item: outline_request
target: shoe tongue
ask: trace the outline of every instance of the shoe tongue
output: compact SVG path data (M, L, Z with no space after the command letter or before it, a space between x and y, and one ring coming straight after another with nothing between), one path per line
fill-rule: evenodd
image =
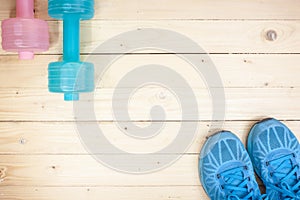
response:
M245 177L244 178L244 174L242 170L238 170L240 171L236 171L230 175L235 176L241 177L241 179L244 179L242 180L236 179L231 178L231 176L226 176L228 177L224 178L225 182L229 183L231 185L238 186L244 181ZM239 191L232 191L232 194L237 196L242 199L244 197L248 195L248 190L247 192ZM247 187L246 185L245 187Z
M278 177L279 184L281 184L283 179L293 170L293 164L291 159L288 159L282 162L274 163L273 166L275 170L279 167L281 166L279 165L285 165L285 167L284 167L278 172L277 173L284 175L286 175L282 177ZM293 175L292 177L284 181L287 184L291 186L295 185L297 182L297 180L296 175Z

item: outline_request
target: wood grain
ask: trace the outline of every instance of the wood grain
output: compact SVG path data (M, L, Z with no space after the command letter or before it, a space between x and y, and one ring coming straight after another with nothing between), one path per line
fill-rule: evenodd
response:
M8 200L17 200L21 199L26 200L49 200L54 198L54 195L56 200L77 199L82 199L97 200L101 197L109 197L109 200L118 200L122 199L141 200L139 199L148 200L166 200L164 199L173 200L178 200L178 198L193 200L198 200L199 198L202 200L209 200L202 188L197 186L157 186L151 187L147 186L143 187L135 186L137 187L128 187L124 186L118 187L96 187L92 186L82 187L45 187L7 186L1 186L1 198Z
M86 155L93 153L86 150L82 142L75 123L69 122L1 122L0 139L0 155L74 155ZM99 122L99 127L105 136L111 143L113 145L123 150L130 152L142 153L158 151L168 143L172 142L174 138L179 132L179 128L182 123L192 125L192 122L166 122L159 136L153 138L147 141L134 139L125 135L126 130L119 127L117 123L109 122ZM193 141L191 141L191 145L186 152L173 152L171 153L184 154L198 154L206 138L218 130L209 130L211 123L209 122L198 122L199 127L196 133ZM257 121L225 121L220 129L233 131L245 144L251 126ZM300 121L283 121L299 138L300 126ZM138 122L137 124L141 126L149 125L149 122ZM92 123L85 123L87 130ZM96 154L100 154L103 152L92 152Z
M2 155L0 160L1 176L1 186L7 185L12 186L86 186L90 185L97 186L117 186L122 185L131 186L178 185L200 185L198 178L198 169L194 166L198 166L198 155L185 155L172 166L156 172L140 175L136 175L119 172L105 166L97 161L90 155ZM123 155L106 155L112 157L119 158ZM130 161L129 163L123 163L123 165L130 165ZM161 163L157 162L157 166ZM133 167L137 167L132 163ZM119 166L121 170L123 166Z
M254 87L275 88L281 88L300 87L299 71L300 59L300 55L273 55L270 54L266 55L209 55L214 64L223 82L224 88L250 88ZM113 88L124 75L136 67L148 64L158 64L166 66L179 73L184 77L194 77L195 80L190 82L192 88L207 88L201 82L199 75L193 70L194 68L178 56L172 55L125 55L111 65L106 67L107 71L101 76L102 82L97 84L97 88ZM35 62L29 61L17 61L17 56L0 56L0 88L47 88L48 81L47 78L48 74L47 69L48 63L60 59L61 56L54 56L36 56ZM110 55L92 55L90 59L96 60L94 68L99 69L98 63ZM207 58L207 56L197 55L187 55L194 57ZM83 61L90 57L82 56ZM207 61L203 60L205 66ZM294 73L286 73L290 71ZM14 78L11 78L12 74Z
M161 170L144 174L132 174L116 171L98 162L91 155L0 155L1 186L78 186L82 187L91 186L173 186L200 186L198 175L198 155L192 155L184 155L175 163ZM138 173L138 166L134 165L129 159L128 163L123 163L123 165L132 165L137 168ZM123 155L106 155L117 159ZM119 166L119 169L123 169L124 166ZM166 155L161 155L162 159ZM160 165L160 163L158 162L154 164ZM147 163L151 165L155 163Z
M263 116L272 116L284 120L292 119L299 120L300 116L298 111L300 98L300 88L250 88L246 89L242 88L229 88L225 89L226 99L226 120L251 120ZM15 90L7 89L0 90L0 121L74 121L73 103L69 102L64 102L62 94L51 94L45 89L19 89ZM169 91L160 87L149 87L138 90L130 100L128 108L118 107L119 102L129 101L124 97L132 92L133 88L124 89L120 89L118 93L120 96L114 100L116 107L113 109L119 109L122 114L118 120L133 120L137 121L154 120L182 120L181 109L176 97ZM107 121L115 120L112 110L112 97L114 93L114 89L100 89L95 92L95 99L94 101L96 120ZM199 117L194 119L189 111L185 119L196 120L211 120L212 111L211 100L208 89L194 89L198 104ZM164 108L166 115L160 115L153 118L150 117L150 109L156 105L160 105ZM82 99L87 99L78 104L81 111L87 110L91 99L82 94ZM95 120L92 116L84 112L77 116L77 120L86 121ZM185 89L178 89L180 95L186 95L187 103L195 97L188 96ZM130 112L130 119L123 117L126 112ZM193 104L188 104L186 108L192 112L194 108L188 107ZM163 94L165 98L159 96ZM213 120L223 120L217 118Z
M81 53L87 54L90 53L118 53L130 50L130 46L129 42L137 38L136 34L129 38L111 41L112 46L106 48L98 49L102 43L116 36L129 31L142 31L148 28L157 29L164 29L181 34L192 40L208 53L300 53L300 21L262 21L229 21L225 20L209 21L179 21L175 20L161 21L98 21L94 20L92 21L82 22L81 31ZM52 21L49 22L50 32L50 41L51 43L49 51L42 54L61 54L62 50L62 22ZM178 41L178 38L172 39L165 35L163 35L157 30L151 37L154 42L159 43L163 40L167 43L171 44L179 49L176 53L200 53L192 47L187 43ZM270 41L266 39L266 33L270 30L275 30L278 38L274 41ZM154 53L161 52L157 48L153 49L147 49L147 53ZM3 55L11 54L1 50L0 53ZM139 44L141 41L137 41Z
M246 19L250 20L257 19L300 19L299 11L298 9L300 5L298 0L262 0L247 0L241 1L231 0L223 1L219 0L215 1L197 0L176 1L170 0L166 0L162 2L158 0L147 1L145 0L95 0L95 15L94 19L117 20L122 20L126 19L139 20L153 19L157 20L168 19L211 19L215 20L220 19L229 19L233 20L240 19ZM15 15L15 1L8 1L0 7L0 19ZM47 13L47 0L35 0L36 5L35 6L36 16L43 19L50 19Z

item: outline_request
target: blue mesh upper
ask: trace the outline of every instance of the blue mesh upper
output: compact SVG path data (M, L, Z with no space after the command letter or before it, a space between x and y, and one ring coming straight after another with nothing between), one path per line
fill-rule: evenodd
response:
M260 196L260 192L254 176L254 170L253 172L251 161L241 141L234 135L230 132L221 132L209 138L205 144L201 151L199 165L199 173L202 185L211 199L219 200L230 199L258 199Z
M257 173L263 181L267 188L267 194L271 200L291 199L295 199L295 196L300 197L299 189L297 184L300 184L299 177L299 166L300 156L299 152L300 147L297 139L291 131L282 123L274 119L267 119L253 126L248 137L248 150L255 169Z

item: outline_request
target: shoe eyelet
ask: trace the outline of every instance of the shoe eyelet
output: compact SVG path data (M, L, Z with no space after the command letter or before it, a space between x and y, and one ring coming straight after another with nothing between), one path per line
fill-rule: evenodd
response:
M217 178L220 179L221 178L220 174L217 174Z
M273 172L270 172L270 176L273 177Z
M248 178L247 178L249 182L251 179L249 176Z
M269 167L269 162L268 161L265 163L267 167L268 165Z
M245 168L243 169L248 170L248 167L246 166L243 167Z

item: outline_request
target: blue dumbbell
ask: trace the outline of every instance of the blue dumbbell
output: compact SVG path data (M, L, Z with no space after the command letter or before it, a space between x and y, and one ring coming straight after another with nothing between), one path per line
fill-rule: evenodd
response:
M80 20L87 20L92 18L94 14L94 0L48 0L48 12L51 17L56 19L63 20L63 61L50 63L48 69L48 86L50 92L60 93L64 93L64 101L74 101L79 100L79 93L90 92L94 91L94 64L80 61Z

